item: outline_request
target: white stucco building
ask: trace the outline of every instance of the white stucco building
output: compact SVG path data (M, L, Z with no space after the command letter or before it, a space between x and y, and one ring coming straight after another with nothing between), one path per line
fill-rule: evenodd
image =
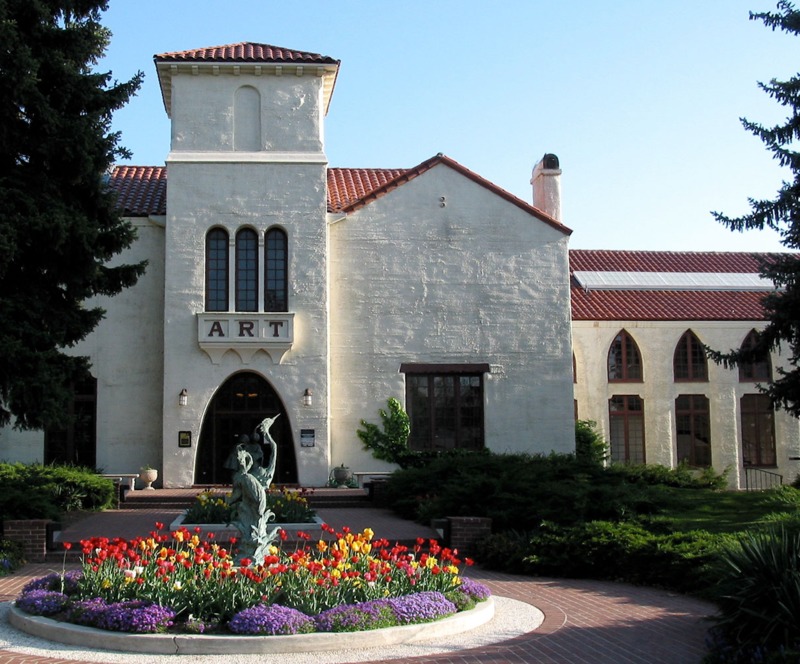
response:
M743 254L718 255L725 268L682 254L568 251L569 229L561 223L559 160L549 154L533 169L533 205L512 196L445 155L436 155L409 169L333 168L325 156L324 123L340 64L327 56L246 43L155 56L155 62L172 131L166 167L119 166L110 177L125 216L137 227L138 239L120 261L148 260L148 271L136 286L103 303L108 317L76 351L92 358L94 381L76 391L75 425L66 431L0 432L0 457L24 461L71 460L111 472L134 472L145 463L160 468L163 486L175 487L228 482L225 460L241 434L249 434L264 417L280 415L271 431L279 446L276 482L323 486L332 467L344 463L356 470L388 470L362 449L355 432L362 418L374 421L389 397L399 398L411 416L413 448L488 448L495 451L568 452L574 449L574 417L597 420L609 437L615 459L673 464L685 456L698 465L736 466L735 481L744 462L793 473L792 450L798 446L798 422L782 413L774 415L773 456L751 442L740 423L756 389L733 372L709 365L706 380L674 379L673 355L687 329L703 343L733 348L764 321L749 281L733 287L750 306L721 316L707 296L697 296L692 314L659 304L670 288L653 289L637 277L625 292L638 294L644 308L622 306L618 281L626 273L753 272L756 258ZM633 339L639 356L639 378L615 376L620 348L627 354ZM703 399L691 399L690 432L676 400L686 396L706 398L708 425L703 431L695 414ZM706 435L711 455L692 439ZM613 273L603 286L596 274Z

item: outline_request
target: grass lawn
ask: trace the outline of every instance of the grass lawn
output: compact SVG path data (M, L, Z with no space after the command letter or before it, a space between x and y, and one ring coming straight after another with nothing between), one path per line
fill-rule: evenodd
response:
M768 514L775 513L790 514L799 512L798 505L780 500L776 492L712 491L701 489L680 489L663 487L664 497L664 510L654 521L661 523L668 523L672 530L683 531L702 529L714 533L731 533L748 529L763 521Z

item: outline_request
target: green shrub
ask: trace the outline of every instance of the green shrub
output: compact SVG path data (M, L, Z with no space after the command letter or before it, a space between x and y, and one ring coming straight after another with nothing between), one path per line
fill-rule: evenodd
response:
M58 521L62 513L48 494L27 487L19 484L3 484L3 490L0 494L0 520L33 519L47 519Z
M101 477L92 469L73 466L11 463L0 463L0 485L4 489L0 499L0 519L41 518L58 519L61 513L76 510L93 510L107 508L113 504L114 494L114 486L111 480Z
M494 534L479 544L475 557L486 567L505 571L561 577L607 579L663 587L686 592L698 592L712 585L714 577L714 566L725 543L725 537L701 531L664 534L652 533L640 524L629 522L592 521L574 526L564 526L545 521L537 530L527 533L510 532Z
M8 540L0 540L0 576L4 576L14 571L24 565L26 561L24 555L24 549L22 543Z
M530 543L532 538L532 533L528 531L507 530L492 534L476 543L475 558L483 566L489 569L519 574L531 574L535 572L534 565L526 561L526 557L530 555L531 551Z
M575 455L578 460L582 460L589 463L601 465L608 459L609 451L608 445L597 428L597 422L590 420L577 420L575 426L576 449Z
M661 485L680 488L704 488L720 490L727 486L727 478L730 472L730 468L726 468L722 473L718 474L711 468L699 470L692 469L682 462L677 468L669 468L665 466L654 464L640 465L614 464L608 469L608 473L620 475L628 482L636 482L651 485Z
M714 597L719 607L715 631L716 651L725 650L730 657L727 661L746 661L758 650L776 655L782 650L800 650L800 575L800 534L787 532L782 526L760 531L742 533L737 543L728 547L721 557L718 586L714 588Z
M410 432L410 422L408 416L397 399L389 398L387 402L388 410L379 409L379 413L382 423L382 429L376 425L365 420L360 420L361 429L356 432L365 449L370 450L375 458L397 464L402 466L408 457L412 454L408 446L408 439Z
M404 517L422 522L447 516L479 516L493 518L493 530L534 530L544 520L568 525L594 520L617 520L658 513L662 508L666 488L683 483L695 486L696 480L662 467L636 467L629 471L620 467L605 468L597 464L588 464L571 455L496 454L486 452L464 455L456 459L446 457L430 459L423 467L402 469L393 473L386 486L386 503Z

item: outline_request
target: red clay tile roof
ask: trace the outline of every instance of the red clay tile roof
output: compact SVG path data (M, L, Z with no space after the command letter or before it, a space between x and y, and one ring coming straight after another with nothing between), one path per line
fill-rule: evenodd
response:
M729 252L675 252L645 251L579 250L572 249L570 253L570 266L572 271L595 271L688 272L740 273L757 273L761 260L769 258L769 254L761 253Z
M368 169L346 168L329 168L327 173L328 193L328 211L333 212L340 212L356 204L367 197L371 193L407 172L407 169Z
M110 186L117 191L119 208L125 216L130 216L134 217L166 214L166 167L116 166L112 172L109 182Z
M110 185L117 190L119 206L125 216L133 216L166 215L166 191L167 171L165 167L116 166L110 177ZM365 169L331 168L328 172L328 211L339 211L361 200L388 182L405 173L407 169Z
M208 62L212 61L221 62L274 62L311 63L340 64L338 60L319 54L294 50L265 44L246 42L159 54L154 55L155 62L173 61L178 62Z
M572 320L664 321L669 320L764 320L765 316L761 303L765 291L661 290L611 290L597 289L585 290L572 278ZM661 272L739 273L758 273L760 263L775 254L739 252L678 252L587 250L570 250L570 271Z
M664 321L719 320L765 320L764 312L760 302L765 292L751 291L606 291L596 290L586 291L574 285L571 291L572 320Z

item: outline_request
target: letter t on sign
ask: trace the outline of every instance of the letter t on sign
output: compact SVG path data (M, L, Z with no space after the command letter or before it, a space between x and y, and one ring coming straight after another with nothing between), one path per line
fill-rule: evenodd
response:
M284 322L282 321L269 321L268 325L269 324L272 328L273 333L272 336L275 337L279 337L279 328L283 328Z

